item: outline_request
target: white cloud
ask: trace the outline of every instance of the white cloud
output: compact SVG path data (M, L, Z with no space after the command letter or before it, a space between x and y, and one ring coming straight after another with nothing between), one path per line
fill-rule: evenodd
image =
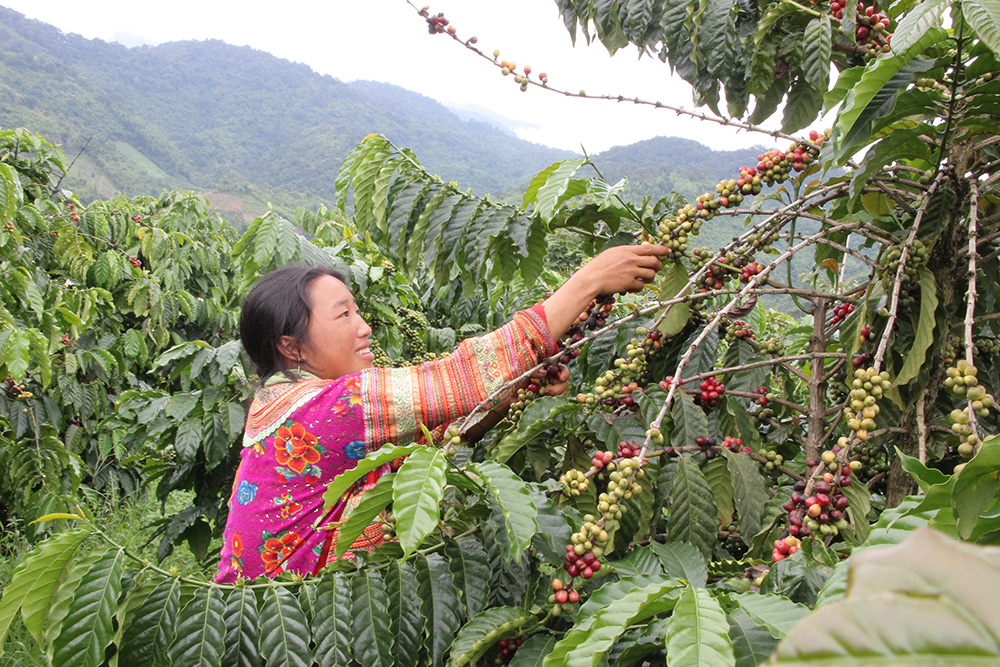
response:
M8 7L71 32L132 46L182 40L219 39L234 45L246 45L306 65L347 82L358 79L390 82L451 105L474 104L525 124L517 133L528 140L579 152L581 143L590 153L660 135L688 137L720 150L770 143L765 135L751 134L634 104L574 99L533 88L522 94L513 80L444 35L430 36L422 19L405 0L289 0L279 3L250 0L143 2L112 0L1 0ZM502 57L533 66L533 73L547 72L551 86L594 94L610 94L691 107L691 89L656 58L638 58L635 48L624 49L612 59L599 42L587 47L581 35L574 48L553 0L449 0L432 4L431 12L444 11L463 38L477 35L479 48L488 53L499 47Z

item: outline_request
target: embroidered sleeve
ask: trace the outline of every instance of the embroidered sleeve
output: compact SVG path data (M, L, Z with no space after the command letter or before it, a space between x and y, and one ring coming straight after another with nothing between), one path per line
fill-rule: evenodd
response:
M511 322L485 336L466 340L450 355L421 365L395 369L379 368L361 373L366 442L378 444L410 436L418 432L421 423L429 429L467 414L478 404L503 386L555 352L558 346L550 337L542 306L516 313Z

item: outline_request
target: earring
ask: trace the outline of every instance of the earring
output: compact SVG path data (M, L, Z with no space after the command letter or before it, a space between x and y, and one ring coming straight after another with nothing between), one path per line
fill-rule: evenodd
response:
M298 379L302 380L302 375L301 366L302 360L300 356L297 360L297 373Z

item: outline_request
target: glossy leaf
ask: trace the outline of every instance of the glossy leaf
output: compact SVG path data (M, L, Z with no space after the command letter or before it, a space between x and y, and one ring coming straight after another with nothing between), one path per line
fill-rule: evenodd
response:
M982 513L1000 498L1000 435L985 440L980 449L957 476L952 494L954 511L959 536L966 540L970 537Z
M42 628L53 593L81 545L91 532L89 528L79 528L55 536L38 545L16 568L0 599L0 655L2 655L3 645L11 623L19 610L25 626L40 645L42 644Z
M396 473L389 473L379 478L373 488L365 491L359 504L351 510L344 518L344 522L337 535L337 543L334 551L336 558L340 559L364 531L392 501L393 489Z
M328 484L324 497L325 508L329 508L334 506L349 487L368 473L398 458L409 455L426 448L424 446L415 444L407 446L386 445L375 451L368 453L364 459L359 460L355 467L345 471Z
M260 667L262 663L259 653L259 637L257 629L259 620L257 602L254 592L251 588L244 586L229 591L226 597L226 607L224 613L224 619L226 630L224 643L225 649L221 664L225 667Z
M114 633L112 622L122 589L122 577L125 558L124 552L115 549L106 552L84 574L74 593L65 617L60 624L61 630L54 640L52 647L54 663L99 666L104 660L105 650L110 643Z
M352 624L350 576L341 572L330 572L325 574L317 587L313 625L313 635L316 641L315 658L319 664L331 667L350 667L352 660Z
M928 664L979 665L995 660L1000 632L1000 619L995 612L995 601L1000 592L1000 549L963 544L924 527L898 545L859 553L851 559L851 584L844 599L819 608L794 627L777 648L774 663L780 665L809 665L820 659L847 666L873 664L924 665Z
M196 666L213 667L221 663L227 634L225 619L226 607L221 589L206 587L197 587L192 598L184 607L176 620L175 628L176 636L169 650L170 659L174 664Z
M917 376L924 364L927 351L933 343L935 327L935 312L938 304L937 287L933 273L926 268L920 271L920 312L915 331L915 338L906 356L902 367L895 378L894 385L899 386L904 385Z
M714 551L717 530L716 507L711 495L711 489L699 467L688 456L679 459L670 494L671 502L667 522L667 532L671 541L686 541L697 547L702 554L709 556Z
M414 667L419 662L422 639L423 621L420 611L420 602L416 572L411 562L391 561L385 571L386 594L388 599L389 632L393 640L394 667Z
M119 653L119 665L141 667L154 664L158 655L165 654L168 644L172 641L175 621L179 612L181 587L179 579L171 578L160 582L135 612L124 635Z
M532 538L538 529L537 518L537 511L531 498L531 493L526 484L507 467L490 461L486 461L469 467L482 478L484 484L495 499L504 517L511 549L504 555L507 560L519 560L520 556L530 543Z
M572 627L545 658L542 663L545 667L597 665L602 654L606 653L629 625L641 622L674 607L674 599L667 594L676 589L674 584L655 583L639 588L635 588L612 600L597 613L585 629L578 624Z
M547 633L539 633L528 638L525 642L517 651L509 664L509 667L542 667L545 658L551 651L558 640L557 637Z
M524 609L513 607L495 607L483 611L471 619L458 633L451 648L451 656L448 663L449 667L461 667L474 664L493 644L503 638L516 635L518 629L534 617Z
M755 593L742 593L733 596L740 608L749 615L759 625L766 628L774 638L779 639L783 638L797 622L810 613L809 608L781 596Z
M670 445L677 447L694 446L696 439L708 433L708 423L704 412L694 402L690 395L683 391L677 390L674 395L674 401L670 411L674 428L670 436Z
M667 635L667 667L689 666L694 667L728 666L735 665L735 657L731 641L728 636L729 626L722 608L707 589L690 587L682 590L673 613Z
M705 557L695 546L689 543L676 541L664 543L653 541L649 544L668 575L693 587L703 587L707 584L708 566Z
M311 634L308 621L296 596L282 585L274 584L263 589L259 620L260 652L269 667L308 667L312 661L312 653L310 649Z
M445 654L453 642L455 634L461 625L460 609L462 605L447 563L439 554L432 553L417 559L417 573L422 614L425 620L425 644L430 664L436 667L443 665Z
M467 535L448 542L445 550L455 586L461 594L464 601L465 615L470 618L476 615L488 605L488 592L491 575L491 569L488 554L477 536Z
M961 7L965 19L983 42L987 44L994 54L1000 54L1000 4L995 0L963 0Z
M359 661L363 664L373 667L388 667L393 664L392 641L390 633L389 602L385 588L385 583L378 570L368 569L357 573L352 580L352 648Z
M765 478L761 475L759 464L752 459L747 454L735 452L724 452L728 464L728 468L734 489L734 497L738 515L737 525L741 536L755 536L761 530L761 520L768 497Z
M770 657L778 643L767 630L756 624L747 613L740 609L735 609L726 616L729 623L729 635L733 645L736 667L755 667L763 663Z
M447 461L443 450L432 447L422 447L408 457L397 473L393 491L393 505L398 539L404 551L404 559L410 555L436 526L440 516L439 504L443 496L443 490L446 479Z

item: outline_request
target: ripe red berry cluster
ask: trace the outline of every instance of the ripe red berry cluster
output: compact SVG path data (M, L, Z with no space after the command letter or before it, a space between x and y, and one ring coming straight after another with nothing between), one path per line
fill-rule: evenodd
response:
M5 391L6 395L10 398L16 398L25 392L25 384L20 384L13 380L11 376L7 375L4 380L6 384Z
M81 218L78 212L77 212L75 204L71 203L67 206L71 220L75 222L79 222Z
M719 399L725 392L725 386L722 381L715 377L710 377L702 381L699 386L701 392L695 395L696 402L707 407L713 407L717 404Z
M822 460L828 469L813 485L811 495L804 495L808 484L804 479L794 483L792 497L781 508L788 513L788 533L798 538L808 537L814 534L829 535L836 535L849 525L844 515L849 503L848 498L842 494L842 488L850 485L852 472L861 467L860 462L855 461L841 467L837 462L838 444L834 449L823 453ZM808 469L815 468L819 463L813 459L806 461Z
M865 343L869 341L871 336L871 328L869 325L865 325L860 329L859 334L859 339L860 343Z
M796 537L790 535L782 539L774 541L774 548L772 552L772 562L778 562L795 553L800 549L801 541Z
M759 405L764 406L768 404L769 400L768 395L769 393L767 387L762 386L757 389L752 392L752 393L761 395L756 401Z
M496 664L506 664L511 660L518 649L524 644L525 637L518 637L514 639L501 639L498 643L498 652Z
M63 334L61 338L61 344L65 346L66 347L73 347L73 344L68 334Z
M752 453L752 449L743 445L742 439L725 436L722 443L722 446L734 452L740 452L748 454Z
M599 470L603 469L606 465L609 466L609 470L614 468L613 463L614 456L611 451L598 451L592 459L592 467L596 468Z
M855 307L853 304L847 303L840 303L833 310L833 315L830 324L835 325L841 322L854 311Z
M619 443L618 448L618 455L622 458L633 458L638 457L642 449L642 445L629 441Z
M736 339L741 339L752 340L755 338L753 330L749 324L742 320L736 320L728 327L727 336Z
M428 6L426 6L418 12L421 16L425 17L428 27L428 33L432 35L447 32L452 35L456 34L456 30L453 26L449 26L449 20L445 18L443 13L439 13L434 16L429 16Z
M760 273L765 267L757 262L753 261L743 267L741 271L740 281L743 283L748 283L752 277Z
M133 256L128 256L128 260L134 267L139 268L142 266L142 262L137 257Z
M139 224L142 222L142 218L140 215L136 214L131 216L131 219L134 223Z

